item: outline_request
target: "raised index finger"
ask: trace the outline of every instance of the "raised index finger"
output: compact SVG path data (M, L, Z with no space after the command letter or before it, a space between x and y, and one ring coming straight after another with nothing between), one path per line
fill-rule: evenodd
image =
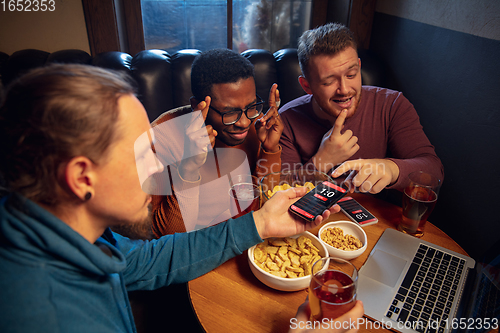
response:
M268 111L263 115L265 116L260 117L259 120L260 125L263 125L270 119L275 115L277 115L277 100L279 103L279 92L277 89L277 85L278 84L274 83L270 90L269 97L268 99L269 107ZM254 123L257 125L258 123L259 122Z
M202 101L197 104L195 109L193 110L191 120L187 123L185 125L188 130L187 133L188 134L199 129L205 124L207 116L209 110L209 106L211 101L211 97L207 96L204 101Z
M205 101L198 104L198 106L201 110L202 116L203 116L203 120L205 123L208 114L209 108L211 102L211 98L210 96L206 96Z
M280 100L279 99L279 91L277 94L277 88L278 86L275 82L271 87L269 95L269 101L268 99L269 105L270 107L275 106L276 106L276 101Z
M274 102L271 104L271 101L269 101L270 103L269 105L275 105L277 110L279 107L281 102L280 99L280 94L278 89L276 88L278 87L277 84L273 84L273 86L271 89L271 93L269 94L274 96Z
M337 134L340 135L347 115L347 109L345 109L341 111L334 124L333 133L333 134Z
M266 114L264 118L264 121L268 119L272 116L276 114L277 110L277 104L275 103L279 102L279 92L277 88L279 86L275 83L274 83L271 88L269 94L268 102L269 106L269 109Z

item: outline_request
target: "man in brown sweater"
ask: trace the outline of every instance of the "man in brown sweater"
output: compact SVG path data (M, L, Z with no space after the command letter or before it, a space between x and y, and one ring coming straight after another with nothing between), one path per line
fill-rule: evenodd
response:
M316 169L330 174L335 178L348 173L347 181L361 192L378 193L386 188L396 189L402 191L408 183L408 174L414 171L422 170L443 180L443 167L433 147L424 133L415 109L401 92L370 86L362 86L361 77L361 64L353 34L345 27L339 24L329 24L306 32L299 39L298 54L302 72L299 82L307 94L288 103L280 109L280 116L285 126L279 143L283 146L282 159L282 168L286 169L299 167Z
M164 165L169 165L162 174L154 175L156 188L153 198L153 231L156 236L178 232L191 231L218 223L232 217L229 208L228 185L231 177L240 174L252 174L259 178L271 172L281 171L281 150L279 140L284 126L278 117L277 106L279 95L276 84L271 87L269 98L270 109L264 114L263 101L256 93L253 66L248 59L230 50L224 49L216 49L201 53L192 64L191 81L192 97L190 106L182 107L166 112L152 123L156 141L155 146L157 156Z

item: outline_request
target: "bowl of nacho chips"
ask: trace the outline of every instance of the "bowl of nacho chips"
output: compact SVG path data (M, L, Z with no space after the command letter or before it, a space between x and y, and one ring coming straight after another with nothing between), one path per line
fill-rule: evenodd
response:
M326 174L322 172L314 170L298 169L300 170L287 170L276 173L271 173L263 177L260 181L261 193L262 197L261 199L262 205L273 196L276 192L288 189L292 187L307 187L309 191L313 189L318 184L326 180L332 181L332 179Z
M314 262L328 255L328 251L318 238L308 231L291 237L275 238L269 238L258 244L252 247L248 251L248 259L250 268L256 278L264 284L271 288L283 291L296 291L308 288L311 277L311 268Z

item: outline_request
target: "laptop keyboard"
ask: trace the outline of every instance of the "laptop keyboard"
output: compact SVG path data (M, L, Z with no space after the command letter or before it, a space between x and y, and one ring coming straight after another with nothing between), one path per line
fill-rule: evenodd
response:
M427 332L444 332L446 327L446 321L449 317L455 296L459 293L458 288L461 277L464 273L465 260L425 245L421 244L413 259L412 263L394 299L387 312L386 317L406 325L411 323L414 330L422 333Z

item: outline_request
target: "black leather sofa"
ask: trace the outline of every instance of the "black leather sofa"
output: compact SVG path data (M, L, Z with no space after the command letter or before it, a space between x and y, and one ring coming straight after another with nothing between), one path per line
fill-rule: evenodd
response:
M189 49L181 50L173 54L160 50L147 50L140 52L133 56L122 52L105 52L93 57L83 50L63 50L51 53L33 49L28 49L15 52L11 55L0 52L0 75L4 87L15 78L33 68L50 63L73 63L88 64L128 72L137 82L140 100L144 105L152 122L162 113L173 108L188 104L191 96L190 83L191 65L199 50ZM254 64L255 70L257 93L266 100L269 90L273 83L277 83L282 101L281 105L295 98L304 94L297 79L301 72L298 62L296 49L282 49L274 53L261 49L251 49L241 53ZM387 86L387 73L378 61L366 51L360 51L360 56L363 64L362 68L363 84Z

